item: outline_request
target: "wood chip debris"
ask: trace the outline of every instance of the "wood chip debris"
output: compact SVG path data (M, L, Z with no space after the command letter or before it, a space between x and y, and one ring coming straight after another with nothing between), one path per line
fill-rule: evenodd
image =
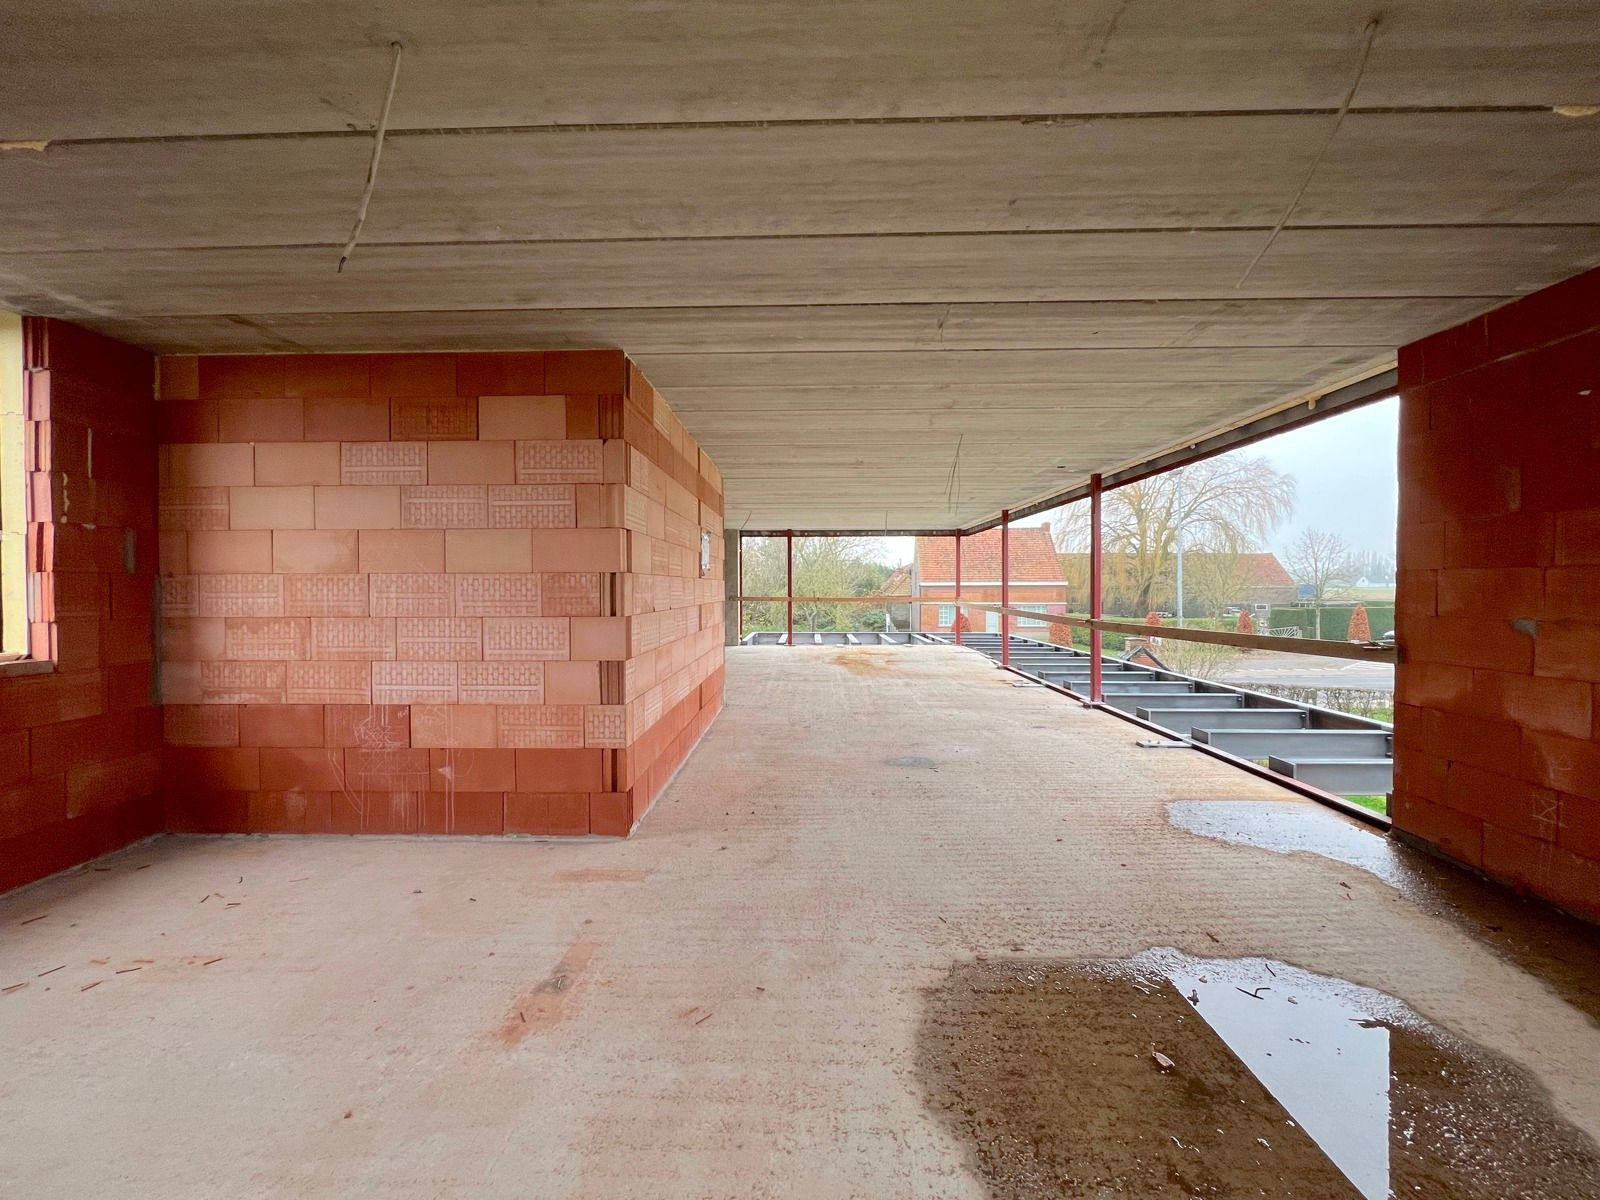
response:
M80 992L89 990L100 985L105 980L97 980L80 987Z
M28 986L29 981L25 981L0 989L0 994L6 994Z
M19 922L19 925L25 925L33 923L40 920L44 919L50 914L42 914Z
M1169 1071L1175 1067L1174 1061L1164 1054L1158 1051L1152 1051L1152 1057L1159 1069L1164 1072Z

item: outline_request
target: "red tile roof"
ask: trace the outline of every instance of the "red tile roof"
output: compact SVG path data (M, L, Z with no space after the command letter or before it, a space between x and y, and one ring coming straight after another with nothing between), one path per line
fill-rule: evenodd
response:
M1295 582L1274 553L1244 553L1237 555L1241 581L1245 587L1295 587ZM1063 553L1058 557L1064 571L1077 570L1080 575L1087 570L1089 555L1085 553ZM1202 550L1188 550L1185 555L1186 560L1191 562L1205 557L1209 552ZM1107 555L1108 561L1115 556Z
M1010 578L1016 582L1066 583L1048 525L1012 526L1009 538ZM998 581L1000 577L1000 530L996 528L962 539L962 581ZM948 583L955 579L955 539L951 537L918 537L916 543L916 577L919 582Z

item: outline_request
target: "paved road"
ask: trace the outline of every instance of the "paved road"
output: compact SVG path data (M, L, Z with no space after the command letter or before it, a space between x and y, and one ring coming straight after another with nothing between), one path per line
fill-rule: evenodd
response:
M1251 652L1233 663L1219 677L1220 681L1244 686L1252 683L1310 687L1345 687L1392 691L1394 687L1394 668L1392 664L1364 662L1349 662L1306 655L1271 652Z

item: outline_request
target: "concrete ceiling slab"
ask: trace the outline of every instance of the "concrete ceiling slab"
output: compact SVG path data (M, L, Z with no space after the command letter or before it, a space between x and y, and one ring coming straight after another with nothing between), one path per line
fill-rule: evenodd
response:
M651 0L508 5L498 0L260 0L245 10L213 0L60 0L6 14L0 45L0 306L66 317L168 353L621 346L637 358L724 470L731 515L756 527L965 524L1386 365L1396 346L1600 262L1600 121L1551 111L1600 101L1600 0L1393 0L1385 6L1348 115L1323 148L1355 75L1370 9L1354 0L1299 6L1259 0L1197 0L1183 5L1037 0L663 5ZM360 247L343 275L334 271L360 195L395 38L405 50L383 165Z
M1114 232L706 239L382 246L362 247L343 274L336 274L337 247L98 251L0 255L0 295L25 310L63 316L401 310L418 307L473 308L922 303L932 294L953 302L1119 299L1205 299L1228 294L1267 299L1289 297L1476 296L1527 292L1600 262L1600 226L1286 229L1243 285L1240 277L1263 244L1267 231Z
M386 140L382 177L362 238L366 246L397 243L1114 229L1271 228L1310 166L1330 122L1326 113L1304 115L1120 118L1052 122L982 121L930 124L489 132L474 136L394 135ZM340 137L69 143L7 157L0 172L0 252L81 249L84 229L93 230L97 249L343 244L370 155L370 136ZM1493 223L1513 212L1521 223L1600 223L1600 190L1587 186L1600 152L1600 121L1575 121L1552 113L1502 112L1356 114L1349 118L1296 210L1301 224L1356 225Z
M472 350L627 346L636 354L753 352L787 350L988 350L1088 348L1280 346L1284 347L1365 346L1385 350L1482 312L1492 297L1408 298L1120 301L566 309L253 314L248 320L229 315L92 318L106 332L164 353L263 353L287 348L307 352L350 350L391 351L443 346Z
M339 130L372 124L395 38L407 47L394 128L537 124L819 119L987 114L1333 109L1347 89L1354 55L1373 6L1366 0L1323 0L1312 7L1261 0L1188 0L1180 6L1108 0L1005 0L981 5L965 0L852 0L848 3L751 3L733 0L666 5L650 0L574 0L534 5L489 1L257 0L246 9L222 0L182 0L113 7L99 0L11 6L0 48L0 139L38 139ZM1550 105L1582 102L1600 92L1600 27L1589 4L1564 0L1390 0L1360 99L1372 106Z

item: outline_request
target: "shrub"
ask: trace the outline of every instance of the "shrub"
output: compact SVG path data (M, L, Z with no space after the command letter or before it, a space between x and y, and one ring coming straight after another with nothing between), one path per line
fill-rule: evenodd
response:
M1354 642L1367 642L1372 640L1372 633L1366 608L1362 605L1357 605L1351 615L1346 634L1347 639Z

